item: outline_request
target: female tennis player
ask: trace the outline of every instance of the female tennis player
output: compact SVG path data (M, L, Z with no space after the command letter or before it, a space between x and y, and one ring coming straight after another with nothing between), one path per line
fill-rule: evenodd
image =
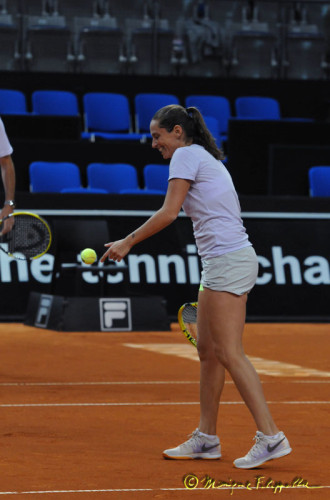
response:
M2 220L10 214L12 213L15 207L15 203L14 199L16 182L15 173L15 168L11 156L13 149L8 139L3 122L0 117L0 161L1 175L4 188L4 193L5 199L3 207L0 211L0 220ZM1 231L3 235L9 232L12 228L15 220L10 218L5 220L3 227Z
M134 245L160 231L176 219L182 206L188 216L192 219L197 248L202 261L201 289L198 298L197 328L198 332L198 350L200 361L200 419L198 427L187 441L177 447L165 450L163 456L170 459L217 459L221 457L221 448L216 429L219 403L225 380L225 369L230 374L255 421L257 429L255 438L256 442L247 455L234 461L235 467L247 469L256 467L269 460L289 454L291 450L289 443L283 432L279 431L269 411L258 375L243 351L242 337L245 321L247 296L255 284L258 270L257 258L240 217L240 205L231 177L221 161L221 153L207 128L200 112L194 107L184 108L178 105L169 105L157 111L151 122L152 147L159 150L164 159L170 159L168 190L162 207L141 226L123 239L105 244L108 248L101 259L102 263L107 258L120 262Z

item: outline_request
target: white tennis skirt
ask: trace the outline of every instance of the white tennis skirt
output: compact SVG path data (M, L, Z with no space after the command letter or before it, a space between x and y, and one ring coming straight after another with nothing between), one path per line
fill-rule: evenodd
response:
M202 264L201 285L206 288L217 291L226 291L238 295L242 295L250 292L255 284L258 274L258 263L257 256L253 247L249 246L239 250L231 252L215 257L207 259L202 259Z

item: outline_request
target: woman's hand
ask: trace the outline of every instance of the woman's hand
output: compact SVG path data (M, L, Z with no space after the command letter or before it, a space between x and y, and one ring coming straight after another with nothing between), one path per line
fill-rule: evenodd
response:
M190 180L176 178L170 180L166 196L162 208L156 212L143 224L124 239L119 240L105 244L108 249L103 255L99 262L103 262L108 258L115 261L120 262L127 254L131 250L132 246L144 240L157 233L169 225L176 219L191 184Z
M103 255L99 261L103 262L108 258L114 261L120 262L123 258L127 255L131 248L131 246L129 243L127 238L112 242L110 242L104 245L109 248L108 249Z
M4 235L12 230L14 223L14 217L12 217L5 219L6 217L12 213L13 213L13 210L11 206L5 205L1 211L0 214L0 220L4 220L2 228L0 235Z

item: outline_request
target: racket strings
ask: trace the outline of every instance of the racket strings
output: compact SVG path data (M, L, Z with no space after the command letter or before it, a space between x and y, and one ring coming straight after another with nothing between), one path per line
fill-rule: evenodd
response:
M191 338L192 336L193 342L191 342L195 345L196 345L197 337L197 306L192 304L187 303L184 307L182 311L182 318L186 331ZM191 341L191 339L187 338Z
M186 304L182 312L182 317L184 322L187 323L196 323L197 319L197 307L191 304Z
M29 215L20 215L15 218L15 222L11 231L4 236L2 241L8 244L8 251L10 254L23 253L26 258L32 258L39 254L41 254L49 244L51 236L44 222L36 217L32 217Z

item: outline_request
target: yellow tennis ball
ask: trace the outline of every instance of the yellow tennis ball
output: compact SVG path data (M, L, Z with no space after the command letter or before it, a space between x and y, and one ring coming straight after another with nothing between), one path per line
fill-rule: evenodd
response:
M96 261L97 257L96 253L93 249L89 248L85 248L81 253L81 258L84 263L88 264L92 264Z

